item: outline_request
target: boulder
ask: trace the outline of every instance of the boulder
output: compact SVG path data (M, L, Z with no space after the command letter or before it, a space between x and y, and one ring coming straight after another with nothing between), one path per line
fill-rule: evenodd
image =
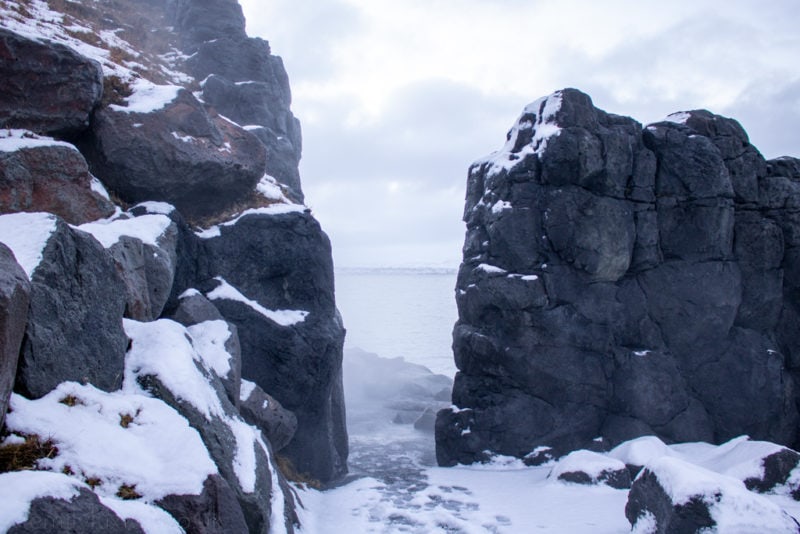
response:
M632 484L625 510L626 516L636 531L666 533L696 532L706 529L722 532L780 532L793 533L800 532L800 525L785 511L764 497L748 491L740 481L687 463L676 458L662 457L650 463Z
M413 425L415 429L431 433L435 430L436 413L431 407L426 407L422 414L414 421Z
M456 294L459 317L452 336L457 369L452 398L456 408L441 410L436 428L438 461L443 465L484 460L487 452L524 457L535 447L548 447L556 456L590 446L599 435L611 446L648 433L669 441L724 441L743 434L788 445L797 443L800 337L795 326L800 314L800 268L800 164L788 157L766 163L736 121L701 110L676 114L649 126L595 108L587 94L566 88L527 106L513 126L502 149L474 163L469 169L464 216L467 228Z
M56 214L71 224L81 224L89 221L111 216L115 209L111 202L93 190L92 185L93 178L90 174L85 159L73 146L33 135L28 132L12 137L0 138L0 213L25 212L48 212Z
M180 296L178 306L167 315L166 317L188 327L202 322L216 320L224 320L223 316L210 300L195 289L189 289Z
M197 220L220 213L249 198L265 171L265 151L263 145L251 134L221 117L209 115L189 91L176 89L174 98L159 109L139 112L115 105L97 111L84 151L93 173L101 178L105 184L125 202L132 203L155 200L172 203L187 219Z
M21 344L26 327L30 297L31 285L25 272L18 264L11 250L0 242L0 429L2 429L10 395L14 384Z
M329 241L314 218L302 209L267 210L244 215L231 224L220 225L215 236L202 240L201 277L207 280L206 286L198 286L215 305L226 319L237 326L242 348L242 376L258 385L296 415L298 424L294 438L282 452L291 460L298 471L321 481L333 480L346 472L347 443L342 385L342 347L344 331L334 300L333 273Z
M28 39L0 27L0 91L4 96L0 105L0 128L23 128L39 133L63 136L78 134L88 127L91 113L100 102L103 92L103 74L100 64L79 54L71 48L58 43Z
M565 482L586 485L606 485L616 489L626 489L631 487L631 477L625 464L620 461L599 453L586 450L577 450L560 459L550 473L548 477Z
M118 273L126 285L126 300L125 317L143 321L150 321L160 316L171 292L177 264L177 245L178 233L177 226L164 214L144 214L139 217L131 217L124 214L114 220L102 221L81 225L80 229L92 234L106 249L114 261Z
M51 497L37 498L31 502L27 520L11 527L7 532L11 534L36 534L44 532L79 534L93 534L99 532L111 534L145 534L139 523L131 519L123 520L111 509L103 505L98 497L86 486L78 490L78 494L70 499L63 499Z
M112 259L100 244L90 235L72 228L59 218L46 214L13 214L0 217L8 224L3 226L13 234L2 230L0 239L10 246L18 257L24 253L28 259L23 264L31 280L31 295L30 310L17 373L15 390L31 398L40 398L65 380L88 383L109 392L121 386L127 337L122 328L122 318L125 305L125 287L117 273ZM41 256L30 259L31 247L40 251Z
M170 495L157 501L157 505L171 514L185 531L207 534L248 533L248 528L242 510L230 485L220 475L210 475L204 484L202 493L198 495Z
M197 45L203 42L225 37L245 37L245 20L242 9L237 0L179 0L175 3L174 10L175 28L182 38L184 47L191 50Z
M262 390L257 384L244 380L239 409L242 416L247 422L261 429L269 441L274 451L279 453L292 439L297 429L297 417L290 411L286 409L274 398Z

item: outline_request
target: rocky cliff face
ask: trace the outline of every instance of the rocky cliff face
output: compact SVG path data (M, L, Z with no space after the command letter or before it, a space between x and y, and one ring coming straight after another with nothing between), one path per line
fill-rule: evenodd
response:
M527 458L531 461L581 448L610 446L641 435L655 435L666 441L724 441L742 434L793 446L798 442L799 273L800 175L796 158L765 161L736 121L704 111L681 112L644 128L631 118L609 114L594 107L588 95L568 88L528 105L509 133L504 148L470 167L464 218L467 230L457 289L459 319L453 333L457 374L453 391L453 407L438 413L436 454L441 465L479 461L492 452Z
M84 1L62 3L33 0L14 6L0 6L0 261L4 264L0 308L0 414L10 407L0 448L30 447L45 452L30 465L1 467L36 471L0 474L16 485L51 489L30 492L29 511L14 528L26 532L55 514L88 533L101 521L118 530L164 531L177 526L193 532L291 532L296 524L293 495L283 474L328 482L345 475L348 450L341 374L344 330L335 303L330 242L305 205L297 171L302 146L299 123L292 114L289 84L281 59L271 54L268 42L247 36L241 8L235 0L148 0L140 4ZM108 455L109 450L129 450L126 461ZM138 461L147 465L139 476L127 468ZM71 431L81 426L97 443Z

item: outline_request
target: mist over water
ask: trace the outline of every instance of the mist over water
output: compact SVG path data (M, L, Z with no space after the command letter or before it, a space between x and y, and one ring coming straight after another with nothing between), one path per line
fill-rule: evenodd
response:
M454 294L456 271L436 269L346 269L336 271L336 300L347 330L345 348L359 348L386 358L403 357L406 361L423 365L435 373L453 377L456 371L452 351L452 332L457 316Z
M400 269L353 269L336 271L336 298L347 331L343 368L350 450L349 467L353 477L371 477L384 483L383 498L402 509L418 490L428 487L423 469L435 465L433 427L436 412L449 404L455 367L451 347L451 336L457 313L454 298L455 272L442 270Z

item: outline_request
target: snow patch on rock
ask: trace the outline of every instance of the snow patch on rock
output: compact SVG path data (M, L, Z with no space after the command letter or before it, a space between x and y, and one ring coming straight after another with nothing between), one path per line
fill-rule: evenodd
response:
M270 320L282 326L291 326L303 322L309 313L309 312L301 310L271 310L266 308L256 301L248 298L227 282L221 277L214 278L221 284L205 296L211 300L230 300L241 302Z
M14 213L12 214L0 215L0 241L8 246L13 252L19 264L30 278L42 260L44 249L50 237L56 229L56 216L48 213Z
M170 219L166 215L149 214L129 219L117 219L96 221L75 227L94 236L105 248L109 248L119 241L122 236L134 237L149 245L158 246L158 239L164 234L171 223Z
M10 401L11 411L5 422L10 431L27 435L36 434L53 440L60 451L55 457L40 460L37 467L55 472L71 471L78 479L97 478L102 483L94 489L100 496L113 497L122 485L135 486L135 490L150 502L172 494L201 494L206 477L218 472L197 432L177 412L162 401L145 396L141 391L130 388L109 394L89 385L66 381L44 397L32 401L14 393Z
M163 108L177 98L179 91L183 88L175 85L158 85L141 78L139 78L131 83L132 94L125 99L126 105L125 106L113 104L109 106L112 110L128 113L151 113Z

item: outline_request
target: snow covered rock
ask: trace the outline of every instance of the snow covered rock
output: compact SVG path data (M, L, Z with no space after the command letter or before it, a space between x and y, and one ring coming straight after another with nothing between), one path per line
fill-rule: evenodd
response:
M264 392L262 388L253 382L244 380L242 386L239 409L242 416L246 421L262 430L272 446L273 451L277 452L282 450L292 439L297 429L297 417L290 411L284 408L275 398Z
M616 489L628 489L631 485L631 479L625 464L606 455L586 450L577 450L559 460L551 472L549 477L566 482L591 485L604 484Z
M0 240L12 249L31 280L31 301L27 327L20 357L15 389L32 398L42 397L64 381L88 382L106 391L118 389L121 384L127 338L122 328L122 319L125 303L125 289L111 258L100 244L90 235L73 229L62 220L52 215L40 213L20 213L0 216Z
M258 211L240 217L232 224L220 225L212 237L203 239L201 256L204 269L198 278L207 280L207 285L198 286L229 321L236 325L242 348L242 376L258 385L296 415L298 424L294 438L282 452L291 459L297 471L322 481L334 480L346 472L347 442L342 385L342 348L344 332L334 299L333 271L329 240L313 217L301 209L282 212Z
M739 480L712 472L671 457L663 457L650 463L634 482L630 491L625 513L635 532L662 533L696 532L706 529L717 532L752 532L795 533L800 532L800 526L796 520L778 506L764 497L747 490Z
M97 110L85 152L93 173L124 201L131 203L156 200L172 203L188 219L197 219L217 214L246 199L253 191L265 168L265 149L253 135L221 117L210 115L191 93L184 89L158 86L141 82L128 99L128 106L113 106Z
M486 451L522 458L537 446L551 447L557 456L588 446L599 435L611 446L642 435L656 435L669 442L705 440L720 443L743 434L791 446L797 442L800 353L800 268L800 173L791 158L766 163L736 121L704 111L681 112L649 126L596 109L587 95L567 88L528 105L510 131L503 149L474 163L469 170L464 218L467 229L456 294L459 316L453 335L457 374L451 400L462 411L442 410L437 427L437 458L442 465L483 460Z
M103 504L96 494L87 487L81 487L75 491L76 495L67 499L47 496L36 498L30 503L26 520L13 526L7 530L8 534L37 534L43 532L67 532L77 534L93 534L100 532L111 534L144 534L140 524L132 519L123 520L111 509Z
M146 214L139 217L126 218L120 217L113 220L99 221L82 225L79 229L93 235L108 251L115 263L117 271L126 285L126 300L125 317L143 321L153 320L160 316L171 292L177 263L177 245L178 231L176 225L164 214Z
M8 401L14 384L21 344L26 327L31 288L29 279L17 262L11 250L0 242L0 429L2 429L8 405Z
M28 39L0 27L0 86L0 92L3 96L0 106L0 128L22 128L45 134L68 135L80 133L88 127L91 113L99 103L103 92L103 76L100 64L79 54L69 47L57 43Z
M110 201L94 190L93 183L86 161L74 146L48 138L35 135L26 130L7 130L0 133L0 213L23 212L49 212L58 215L71 224L78 224L112 215L115 208Z
M234 491L250 532L269 532L271 522L284 523L284 504L292 498L282 492L275 468L272 464L270 447L262 438L260 431L245 422L229 399L215 368L218 355L205 344L197 341L198 336L173 321L163 320L147 323L125 320L125 327L133 342L126 360L125 387L143 390L163 401L183 415L200 435L220 474Z

